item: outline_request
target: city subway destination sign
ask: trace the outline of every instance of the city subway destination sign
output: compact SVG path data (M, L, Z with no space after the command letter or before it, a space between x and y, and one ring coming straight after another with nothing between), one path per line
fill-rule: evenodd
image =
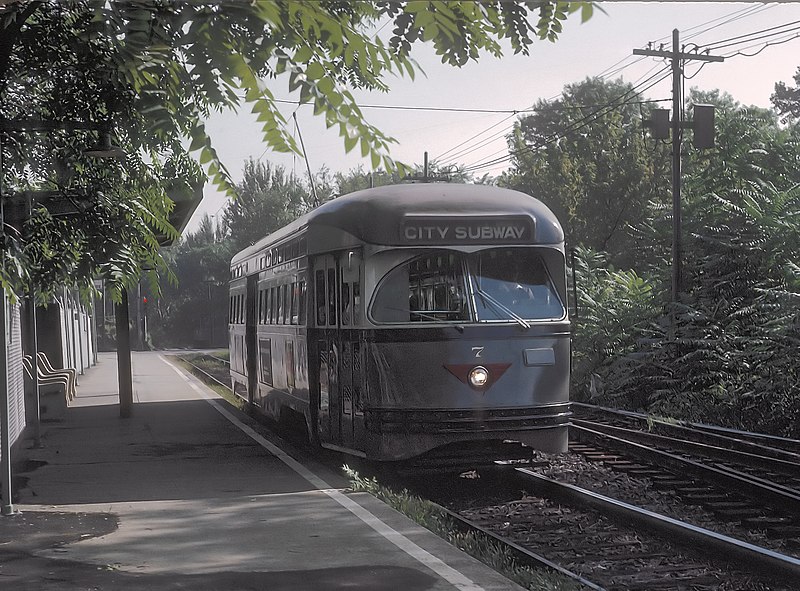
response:
M405 216L400 228L400 241L404 244L436 245L445 244L522 244L534 242L534 224L532 218L525 216L490 216Z

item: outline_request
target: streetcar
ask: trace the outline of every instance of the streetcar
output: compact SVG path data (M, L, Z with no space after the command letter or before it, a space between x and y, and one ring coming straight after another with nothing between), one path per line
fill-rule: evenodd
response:
M548 452L566 451L569 419L570 334L563 230L555 216L540 200L520 192L484 185L435 183L384 186L351 193L325 203L235 255L231 262L229 334L232 390L250 406L276 421L294 418L314 444L378 461L407 460L454 449L477 449L504 442Z

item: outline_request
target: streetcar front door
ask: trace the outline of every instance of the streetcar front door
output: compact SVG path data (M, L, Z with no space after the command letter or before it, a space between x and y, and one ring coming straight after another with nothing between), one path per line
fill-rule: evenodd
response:
M356 330L360 311L360 257L356 252L347 251L336 255L324 255L316 258L313 265L314 273L314 299L315 322L317 330L316 346L318 365L317 429L321 443L351 449L358 449L363 429L363 414L361 410L361 355L363 350L358 343L360 331Z

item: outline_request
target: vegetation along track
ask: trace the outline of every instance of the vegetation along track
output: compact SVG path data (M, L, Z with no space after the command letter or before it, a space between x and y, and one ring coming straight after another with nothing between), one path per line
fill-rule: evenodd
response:
M434 486L428 478L417 492L446 506L462 528L476 528L508 547L518 561L532 566L553 568L575 579L578 587L600 589L710 589L775 590L790 589L800 575L800 560L635 506L577 486L563 483L542 475L544 465L557 472L564 468L558 456L551 456L552 461L539 463L539 467L481 471L478 478L460 479L457 486L440 481Z

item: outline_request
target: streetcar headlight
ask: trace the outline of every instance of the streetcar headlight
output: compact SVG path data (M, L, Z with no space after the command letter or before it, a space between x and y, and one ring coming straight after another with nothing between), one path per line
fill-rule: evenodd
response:
M477 366L471 370L469 374L469 380L471 385L476 388L481 388L486 386L489 380L489 372L485 367L481 366Z

